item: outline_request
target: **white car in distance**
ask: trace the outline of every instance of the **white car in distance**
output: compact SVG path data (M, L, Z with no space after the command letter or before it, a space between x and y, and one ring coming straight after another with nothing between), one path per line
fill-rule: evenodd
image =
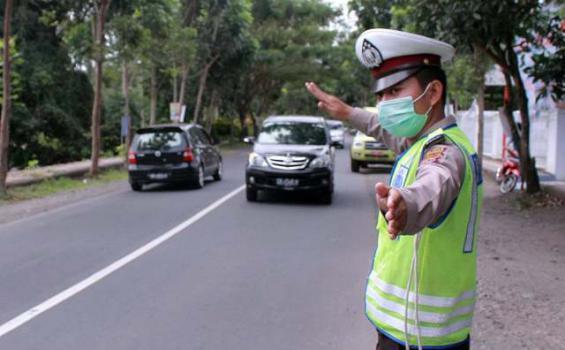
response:
M330 131L330 135L332 143L336 143L338 148L344 149L345 130L343 122L335 120L328 120L326 121L329 127Z

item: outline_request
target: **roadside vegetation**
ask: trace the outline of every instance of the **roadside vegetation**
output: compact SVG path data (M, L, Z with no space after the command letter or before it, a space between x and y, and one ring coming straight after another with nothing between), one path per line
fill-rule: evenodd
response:
M101 171L98 176L94 177L87 174L80 177L74 177L62 176L55 179L47 179L37 183L24 186L19 186L8 188L7 192L4 196L0 196L0 206L26 200L46 197L57 193L80 190L96 186L104 185L116 181L123 181L127 180L127 170L121 169L110 169ZM229 153L248 146L248 145L238 140L225 140L217 146L225 153ZM28 169L33 171L33 168Z
M89 176L77 177L61 177L54 179L49 179L38 183L25 186L21 186L8 188L7 194L0 198L0 206L21 201L45 197L58 193L70 191L74 191L107 184L111 182L127 180L127 172L123 169L110 169L101 171L97 177L93 178Z

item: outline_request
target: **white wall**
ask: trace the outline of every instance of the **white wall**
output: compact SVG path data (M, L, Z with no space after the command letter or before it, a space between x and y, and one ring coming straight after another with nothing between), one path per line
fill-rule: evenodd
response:
M557 162L556 157L562 155L556 150L560 150L565 158L565 112L563 109L543 110L536 115L531 116L530 123L530 150L532 157L535 157L537 166L555 175L557 175L561 163ZM484 154L489 157L499 159L502 157L502 142L503 128L497 111L485 111L483 143L484 145ZM457 112L456 116L459 125L476 147L476 138L477 122L476 110L473 104L470 110ZM516 110L514 113L515 120L519 120L519 114ZM561 115L558 120L557 114Z
M565 109L558 109L556 113L551 113L548 118L548 128L549 132L547 138L547 171L555 175L556 179L561 181L565 181Z

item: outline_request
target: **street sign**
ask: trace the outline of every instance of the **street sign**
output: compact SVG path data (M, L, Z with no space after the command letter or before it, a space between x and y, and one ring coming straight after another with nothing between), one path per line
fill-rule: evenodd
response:
M183 105L181 109L180 120L181 123L183 123L185 119L186 105Z
M180 103L176 102L171 102L170 105L170 119L174 122L179 122L180 120L181 112Z

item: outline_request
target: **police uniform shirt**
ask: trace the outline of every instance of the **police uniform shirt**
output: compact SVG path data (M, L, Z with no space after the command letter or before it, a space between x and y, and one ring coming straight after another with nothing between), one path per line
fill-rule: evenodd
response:
M437 222L448 209L457 197L465 174L465 161L464 156L457 146L445 138L440 138L425 146L422 159L417 172L416 180L410 187L398 188L406 204L407 210L407 223L402 232L408 234L416 234L426 227ZM360 108L354 108L350 120L354 127L382 142L397 154L403 153L411 144L408 139L392 136L379 125L377 115ZM454 116L448 116L425 130L421 137L426 135L436 130L456 123Z

